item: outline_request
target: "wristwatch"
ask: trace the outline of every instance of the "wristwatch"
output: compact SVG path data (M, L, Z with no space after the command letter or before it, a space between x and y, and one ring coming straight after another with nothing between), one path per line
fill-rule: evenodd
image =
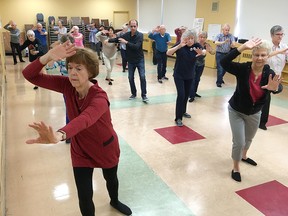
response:
M60 130L56 131L62 133L62 137L61 141L67 140L66 139L66 133L64 131Z

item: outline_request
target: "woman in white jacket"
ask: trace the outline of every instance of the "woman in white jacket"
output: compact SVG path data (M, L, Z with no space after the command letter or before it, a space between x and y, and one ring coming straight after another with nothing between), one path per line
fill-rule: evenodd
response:
M103 45L102 49L103 57L104 62L106 67L107 72L106 79L107 80L109 85L112 85L112 81L114 81L115 80L111 79L111 75L115 62L117 55L117 44L113 43L108 43L108 39L113 38L117 37L116 36L114 33L114 29L113 27L109 27L108 30L103 29L105 30L99 31L96 35L97 39L101 41Z

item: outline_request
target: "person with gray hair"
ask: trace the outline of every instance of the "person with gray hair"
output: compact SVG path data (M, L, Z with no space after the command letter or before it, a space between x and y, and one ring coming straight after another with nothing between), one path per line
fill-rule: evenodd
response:
M233 50L223 57L221 64L224 69L236 77L237 83L233 96L230 98L228 108L230 125L233 137L232 142L233 142L232 151L233 168L231 174L232 179L241 183L240 166L240 161L242 161L253 166L258 165L255 161L246 156L256 133L260 122L261 110L271 92L275 94L281 92L283 88L281 84L280 75L277 75L270 67L267 62L271 49L270 42L262 40L257 37L246 42L236 49ZM236 57L241 54L245 50L252 50L252 62L241 63L233 62Z
M175 117L175 122L177 126L181 127L183 126L182 119L183 117L187 118L191 118L191 115L186 112L186 108L194 76L195 76L195 65L197 57L205 54L205 50L202 50L201 46L197 41L197 36L195 30L186 30L182 35L180 41L176 43L173 47L167 50L167 55L171 56L176 52L176 59L174 69L174 81L176 86L177 92L176 106Z
M287 52L281 53L281 51L286 49L288 48L286 44L284 44L281 42L283 38L284 34L284 31L281 25L275 25L270 29L270 33L273 45L272 47L272 51L275 52L279 52L279 53L268 58L268 63L271 68L276 74L281 75L283 69L288 59L288 54ZM262 109L261 120L259 126L260 129L267 130L266 124L268 121L269 114L270 108L270 102L271 100L270 95L267 100Z
M163 25L161 25L156 27L152 30L153 31L148 33L148 37L153 40L155 41L155 46L156 44L155 50L155 54L157 62L157 78L158 82L162 84L164 82L161 80L168 80L168 77L166 77L167 57L166 53L168 48L168 44L171 42L171 38L170 34L166 32L166 27Z
M13 57L14 63L15 66L17 63L16 54L15 50L17 51L19 58L20 62L25 62L22 57L22 55L20 49L20 31L17 27L17 25L14 21L10 20L9 23L4 26L4 29L8 30L10 33L10 44Z
M231 48L234 48L235 46L235 40L234 36L230 33L230 25L226 23L222 27L222 33L218 34L216 37L214 42L216 46L216 57L217 75L216 86L220 88L223 86L221 85L225 83L224 82L223 78L225 74L225 71L221 65L220 61L226 54L230 52Z
M48 52L47 37L48 33L47 32L43 27L41 23L37 23L36 27L34 27L35 31L34 29L35 37L38 38L41 42L43 55L44 54Z

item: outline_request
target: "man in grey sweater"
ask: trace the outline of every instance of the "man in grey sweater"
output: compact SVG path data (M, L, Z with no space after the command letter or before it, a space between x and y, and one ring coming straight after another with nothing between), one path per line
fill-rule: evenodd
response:
M17 51L19 58L20 62L26 62L22 59L22 55L20 49L20 42L19 44L20 38L20 31L17 27L16 23L11 20L9 23L4 26L5 29L9 31L10 31L10 35L11 39L10 40L10 44L12 52L14 63L15 66L17 63L16 54L15 50Z

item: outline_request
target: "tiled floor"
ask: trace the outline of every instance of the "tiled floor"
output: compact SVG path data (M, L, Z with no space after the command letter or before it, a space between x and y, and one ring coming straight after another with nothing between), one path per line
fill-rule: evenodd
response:
M237 183L230 178L231 166L231 133L228 120L227 103L235 88L235 79L230 74L225 75L225 85L220 89L215 86L216 71L205 67L198 93L203 97L188 104L188 111L193 117L184 121L186 132L179 136L190 136L192 131L202 136L202 139L187 139L176 146L155 130L160 130L170 137L175 137L178 130L166 131L175 127L174 119L176 92L172 76L173 60L169 60L167 75L170 79L159 85L156 76L156 67L151 62L152 56L146 55L146 67L148 96L150 100L148 104L144 104L139 96L135 101L128 101L130 94L127 73L123 73L120 66L116 65L112 75L115 80L110 87L105 80L105 69L102 65L98 79L101 86L107 92L111 102L111 110L114 127L118 134L121 146L121 156L119 168L120 190L120 199L131 207L134 216L240 216L245 215L253 216L264 215L261 211L241 197L236 192L275 180L288 187L287 169L288 165L287 122L278 123L278 119L273 118L273 122L267 131L259 130L252 144L249 156L257 161L258 167L241 164L242 183ZM7 99L6 194L7 216L80 216L71 165L69 145L62 143L55 145L27 145L24 141L36 135L27 125L31 122L42 120L52 125L55 129L61 127L65 122L65 109L62 95L42 89L34 90L32 85L23 79L21 72L27 63L12 65L12 57L7 55ZM113 216L120 215L109 206L109 201L101 171L96 169L94 175L94 198L97 216ZM272 96L270 116L288 121L288 107L287 86L282 94ZM279 195L276 200L287 200L287 193L283 198L280 193L274 193ZM136 81L139 90L139 80L137 74ZM277 212L271 213L266 215L276 215Z

